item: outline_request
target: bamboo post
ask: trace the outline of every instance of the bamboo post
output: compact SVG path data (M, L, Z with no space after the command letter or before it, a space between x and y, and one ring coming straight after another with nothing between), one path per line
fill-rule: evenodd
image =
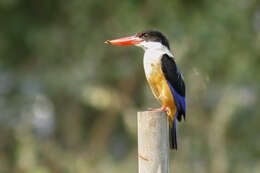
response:
M137 116L138 122L137 120L138 126L138 161L139 173L168 173L168 156L169 144L168 139L169 141L168 132L168 122L166 114L164 111L145 111L143 112L138 112Z

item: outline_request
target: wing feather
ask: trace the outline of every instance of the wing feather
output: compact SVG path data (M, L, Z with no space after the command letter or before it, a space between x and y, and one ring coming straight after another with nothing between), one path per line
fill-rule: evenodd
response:
M166 54L165 53L162 57L161 62L161 67L164 75L168 83L175 100L177 108L177 117L179 121L182 119L182 114L185 120L186 109L185 92L185 85L183 77L176 64L173 58Z

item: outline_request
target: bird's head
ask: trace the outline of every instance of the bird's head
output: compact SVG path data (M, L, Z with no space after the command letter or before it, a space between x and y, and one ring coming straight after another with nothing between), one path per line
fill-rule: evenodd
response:
M119 38L118 39L110 40L106 41L105 43L113 45L134 45L140 47L141 47L145 50L149 49L153 49L165 47L169 49L169 43L167 39L161 32L154 30L148 30L140 32L132 36Z

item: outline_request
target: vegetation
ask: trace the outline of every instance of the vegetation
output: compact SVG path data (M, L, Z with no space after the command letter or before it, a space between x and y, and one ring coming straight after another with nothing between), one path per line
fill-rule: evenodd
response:
M48 0L43 1L27 0L0 0L0 130L0 173L64 173L77 172L116 173L123 172L128 173L137 172L136 111L159 106L150 91L145 78L142 65L143 52L140 48L130 47L113 47L103 44L105 40L130 35L145 29L158 29L167 35L176 60L185 78L187 89L187 120L178 126L179 150L171 153L171 172L229 173L259 172L260 149L259 128L260 96L259 90L260 78L260 2L256 0L221 0L217 1L201 0L196 1L186 0L164 0L160 1L144 0L120 1L114 0L106 1L76 0L72 1Z

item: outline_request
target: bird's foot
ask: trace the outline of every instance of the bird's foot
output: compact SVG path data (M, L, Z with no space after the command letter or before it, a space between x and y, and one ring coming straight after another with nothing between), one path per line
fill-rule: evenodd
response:
M149 111L166 111L167 113L167 106L163 105L161 108L157 108L153 109L154 108L148 108Z

